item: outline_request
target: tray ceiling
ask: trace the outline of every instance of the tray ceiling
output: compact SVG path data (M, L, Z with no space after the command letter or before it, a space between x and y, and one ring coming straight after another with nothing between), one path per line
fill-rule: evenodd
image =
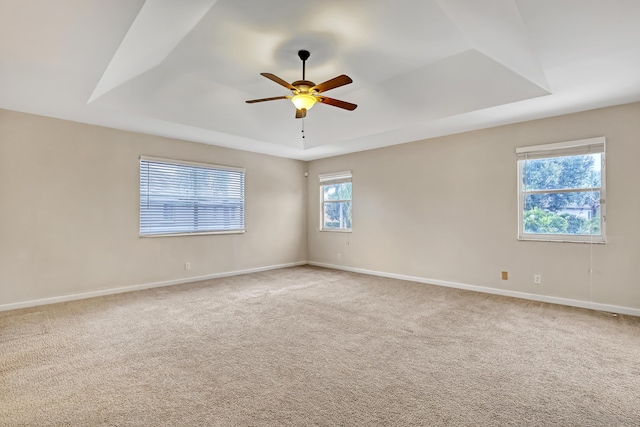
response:
M425 0L419 1L329 0L300 2L293 0L60 0L52 3L38 0L4 0L0 6L0 107L13 110L305 160L309 160L421 139L640 100L640 25L640 1L622 0ZM304 120L294 120L295 107L287 100L246 105L246 99L285 95L289 92L258 74L269 71L290 82L301 78L300 48L312 51L306 70L307 79L319 83L344 73L355 81L326 95L358 104L353 113L321 104L311 109Z

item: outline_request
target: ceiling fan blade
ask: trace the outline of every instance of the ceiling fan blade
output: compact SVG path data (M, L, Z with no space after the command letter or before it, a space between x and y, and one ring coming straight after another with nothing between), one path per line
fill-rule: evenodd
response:
M357 107L357 105L352 103L347 102L331 98L318 96L317 98L318 102L329 105L344 109L351 111L355 110Z
M319 84L311 88L309 91L323 92L345 85L352 83L352 79L346 75L341 75L336 77L325 82Z
M291 98L291 96L279 96L277 97L273 97L260 99L248 100L247 99L246 103L254 103L261 102L270 101L274 100L287 99Z
M302 118L306 117L306 114L307 110L305 109L297 109L296 112L296 116L295 114L296 119Z
M269 73L261 73L261 75L285 87L290 90L296 90L296 88L289 83L273 74Z

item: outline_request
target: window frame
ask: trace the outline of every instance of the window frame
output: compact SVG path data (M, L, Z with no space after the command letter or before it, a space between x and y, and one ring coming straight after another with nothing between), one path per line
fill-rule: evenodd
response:
M246 170L242 168L181 160L144 156L140 156L139 159L139 230L139 238L169 237L201 235L228 234L242 234L246 232ZM219 172L227 171L232 172L241 173L240 186L239 192L241 197L241 216L240 220L241 228L235 229L211 229L187 231L189 230L162 232L143 232L143 209L142 202L143 198L142 185L143 174L142 174L143 162L154 163L160 163L178 167L187 167L203 169L210 169ZM171 212L172 218L176 211L175 205L170 203L165 205L172 207ZM165 216L164 210L162 215Z
M517 160L517 177L518 221L518 240L575 243L595 243L602 244L606 243L606 137L601 137L592 138L516 148ZM589 191L600 191L600 235L524 233L524 207L527 194L556 193L588 192ZM523 189L523 166L527 160L550 158L559 158L587 154L601 153L601 187L575 188L548 190L535 190L527 191Z
M320 226L319 231L326 232L351 233L353 228L353 192L352 171L344 171L342 172L319 174L318 177L319 182L320 210ZM351 220L351 228L329 228L325 227L325 217L324 215L326 202L327 203L331 204L343 203L350 202L352 211ZM352 187L351 199L324 201L324 186L337 184L350 182Z

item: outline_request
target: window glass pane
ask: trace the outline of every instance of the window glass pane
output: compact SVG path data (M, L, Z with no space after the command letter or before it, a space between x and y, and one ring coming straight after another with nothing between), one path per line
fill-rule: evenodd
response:
M525 233L542 234L600 235L600 192L547 193L537 194L528 194L525 199L525 204L523 214L523 228Z
M545 190L579 189L582 188L597 188L601 187L602 179L601 167L602 153L527 160L522 162L523 189L526 191Z
M346 182L344 183L324 185L323 187L324 193L324 201L339 200L352 200L352 182Z
M352 225L351 219L352 217L352 210L351 201L346 202L326 202L324 205L324 228L329 229L351 229Z

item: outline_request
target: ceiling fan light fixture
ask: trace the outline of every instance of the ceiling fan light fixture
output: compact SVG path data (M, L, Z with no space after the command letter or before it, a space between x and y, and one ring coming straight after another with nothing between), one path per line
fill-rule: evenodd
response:
M309 110L314 106L317 101L316 97L312 95L308 94L298 94L290 98L295 107L299 110L304 109Z

